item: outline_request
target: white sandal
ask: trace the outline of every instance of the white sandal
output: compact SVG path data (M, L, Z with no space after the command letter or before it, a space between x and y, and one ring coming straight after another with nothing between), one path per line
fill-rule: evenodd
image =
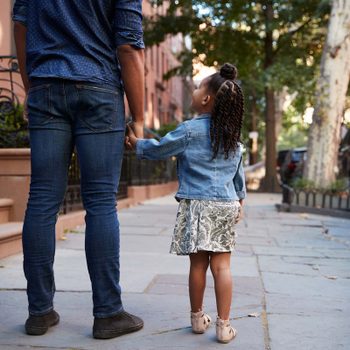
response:
M231 320L223 320L218 317L217 316L216 327L216 334L218 342L223 343L228 343L235 338L237 334L237 330L231 326L230 321Z
M209 315L204 313L203 311L200 311L195 313L191 311L191 321L192 329L193 333L199 334L203 334L209 327L211 323L211 319Z

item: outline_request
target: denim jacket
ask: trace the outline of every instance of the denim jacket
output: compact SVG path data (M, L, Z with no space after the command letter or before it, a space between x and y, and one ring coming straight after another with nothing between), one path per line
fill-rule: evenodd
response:
M227 159L225 159L223 152L219 153L216 158L212 158L213 154L210 137L210 115L204 114L198 117L180 124L174 131L170 132L159 141L152 139L138 139L136 146L136 153L139 159L165 159L172 156L177 156L177 173L179 181L179 187L175 197L178 199L195 199L206 200L227 201L243 199L246 195L246 191L242 160L242 149L241 145L237 148L236 152Z

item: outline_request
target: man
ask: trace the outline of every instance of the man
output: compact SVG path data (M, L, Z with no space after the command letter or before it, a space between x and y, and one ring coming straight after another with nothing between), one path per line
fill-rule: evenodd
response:
M144 77L144 46L142 36L142 17L141 0L16 0L13 11L14 32L20 69L27 96L27 109L30 131L32 172L29 198L23 228L24 271L27 281L27 291L29 306L29 316L25 325L27 334L42 335L52 326L59 322L59 316L53 306L55 287L53 269L55 246L55 225L58 212L65 193L68 169L73 149L77 150L80 165L82 198L86 213L86 229L85 246L87 262L93 293L94 314L93 337L98 338L111 338L141 329L144 323L141 319L124 311L121 299L119 281L119 225L115 204L116 193L119 180L122 160L125 126L123 91L125 89L134 123L133 128L138 137L143 137Z

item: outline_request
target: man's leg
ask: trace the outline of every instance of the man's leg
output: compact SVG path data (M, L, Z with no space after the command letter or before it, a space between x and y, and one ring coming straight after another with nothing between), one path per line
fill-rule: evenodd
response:
M63 132L51 130L31 130L30 134L31 142L31 165L32 169L30 191L23 229L24 272L28 283L27 290L29 302L29 311L31 315L42 315L53 309L53 297L55 290L53 270L53 265L55 250L55 227L58 211L64 197L67 181L67 174L70 158L71 146Z
M67 175L72 149L70 126L60 118L59 123L56 117L51 114L51 103L49 99L54 97L55 89L52 85L33 87L29 94L28 102L31 151L31 179L29 199L24 221L23 233L24 270L27 281L27 289L30 317L26 322L26 333L39 335L45 333L49 325L58 321L58 315L53 313L53 298L55 290L53 267L55 248L55 226L60 205L63 199L67 182ZM52 319L44 320L41 316L49 317L51 315Z
M119 280L120 273L119 258L119 225L116 208L116 196L123 157L125 124L124 113L123 96L120 91L109 90L104 86L97 86L82 84L76 85L79 98L77 105L76 144L81 173L81 184L83 204L86 211L86 231L85 244L87 263L92 285L94 306L93 311L95 318L93 332L94 338L111 338L140 329L143 325L143 321L137 317L129 314L123 310Z
M123 310L119 282L119 225L116 208L116 195L120 174L123 151L124 132L112 132L111 133L91 134L77 136L76 143L81 174L81 184L83 204L86 211L86 231L85 244L87 263L92 284L94 308L93 312L94 316L103 318L115 315Z

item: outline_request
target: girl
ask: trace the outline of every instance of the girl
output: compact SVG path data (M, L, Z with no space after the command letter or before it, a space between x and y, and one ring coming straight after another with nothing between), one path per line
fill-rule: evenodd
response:
M217 309L216 334L219 342L228 343L236 336L236 330L231 326L229 317L232 297L232 278L230 268L230 257L235 245L235 224L239 220L246 191L242 162L242 148L239 142L243 117L243 92L235 80L237 73L236 67L227 63L218 72L203 80L192 96L192 108L198 113L198 117L182 123L173 131L164 136L159 142L154 139L137 139L130 128L126 143L128 147L135 149L139 159L162 159L177 155L179 187L175 197L179 202L179 206L170 251L179 255L190 255L189 289L192 329L194 333L204 333L210 324L212 318L203 311L203 301L206 282L206 272L209 265L214 278Z

